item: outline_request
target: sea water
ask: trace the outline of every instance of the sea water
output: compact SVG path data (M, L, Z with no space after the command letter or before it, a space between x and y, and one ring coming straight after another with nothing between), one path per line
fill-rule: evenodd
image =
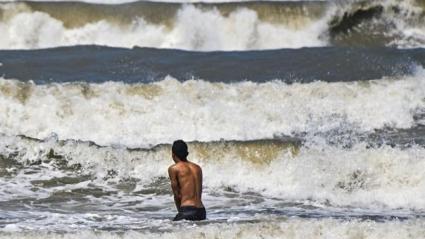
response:
M424 3L420 1L280 1L132 2L115 0L83 2L0 2L0 238L339 238L425 238L425 34ZM207 220L200 222L171 222L176 212L167 172L171 163L171 143L177 139L184 139L189 145L189 160L202 166L204 178L203 201L207 211Z

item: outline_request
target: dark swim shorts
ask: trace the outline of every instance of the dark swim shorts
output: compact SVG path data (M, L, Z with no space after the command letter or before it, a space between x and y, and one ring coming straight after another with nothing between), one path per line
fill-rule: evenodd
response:
M205 208L199 208L192 206L182 206L179 211L178 213L173 220L173 221L186 220L197 221L206 219L206 212Z

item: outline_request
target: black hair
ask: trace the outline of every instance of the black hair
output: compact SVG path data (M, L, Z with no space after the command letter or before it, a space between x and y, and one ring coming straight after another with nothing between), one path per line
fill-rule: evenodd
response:
M175 154L179 159L183 161L187 161L187 157L189 153L188 152L188 148L186 143L182 140L177 140L173 142L172 149L173 154Z

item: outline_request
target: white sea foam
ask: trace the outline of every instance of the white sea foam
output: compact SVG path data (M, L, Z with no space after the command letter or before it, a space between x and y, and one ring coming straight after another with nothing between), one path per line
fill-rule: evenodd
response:
M260 19L257 11L242 7L238 8L227 14L220 13L218 9L212 8L208 10L199 8L192 5L183 5L178 11L176 15L169 16L171 23L151 23L142 17L135 17L131 23L118 23L110 19L98 19L81 25L70 27L69 23L53 17L46 12L32 10L24 4L20 5L15 3L1 5L5 13L0 25L0 49L27 49L92 44L130 48L136 46L142 47L171 48L206 51L215 50L242 50L310 47L326 46L331 44L329 39L330 23L335 17L340 19L344 16L352 14L359 8L355 3L359 1L352 0L342 4L331 4L324 6L323 14L319 16L302 11L284 21L271 21ZM425 31L422 16L424 9L415 1L382 0L377 2L384 7L383 13L372 22L371 33L379 35L381 39L386 38L391 39L386 44L401 47L422 47L425 43ZM389 30L382 32L383 26ZM106 3L119 3L115 0Z
M386 34L391 35L396 35L401 36L394 39L390 44L396 46L403 48L414 48L421 47L425 45L425 27L423 23L423 18L417 16L422 16L424 11L423 7L425 6L421 2L422 6L415 4L421 1L408 0L399 2L399 7L402 14L406 16L407 20L399 17L393 14L386 14L385 17L387 21L395 25L395 26L391 31ZM393 2L389 1L386 5Z
M190 159L200 164L204 172L205 193L214 195L225 190L230 190L243 193L254 192L266 197L292 201L311 201L318 205L325 205L357 207L369 209L404 209L425 210L425 195L422 189L425 185L425 149L419 146L402 149L385 146L370 149L366 144L360 143L350 148L344 148L322 144L316 144L302 147L298 150L283 145L278 147L267 144L251 145L239 145L242 143L207 143L203 146L196 144L189 144ZM167 178L166 168L172 163L169 145L148 151L132 151L108 147L100 148L85 143L72 141L58 144L54 139L43 143L10 137L2 137L0 143L0 153L25 165L32 165L40 160L45 162L37 171L34 166L29 166L30 174L26 174L24 169L11 178L0 179L2 181L0 195L1 200L7 200L23 198L45 198L54 192L79 188L87 188L87 183L116 192L112 185L123 179L133 178L138 180L134 192L147 187L154 181ZM42 188L41 190L34 190L33 180L47 180L82 173L94 175L93 179L84 183ZM48 156L51 151L67 160L68 165L81 164L82 170L77 171L65 171L56 169L54 161ZM114 174L110 175L110 170L114 170ZM219 200L215 204L225 203Z
M8 11L16 11L16 14L0 23L0 49L25 49L92 44L122 47L130 47L134 46L164 48L175 48L193 50L238 50L284 48L295 48L309 46L324 46L328 41L321 36L327 27L326 18L319 20L305 20L299 23L299 29L283 24L271 23L260 20L256 12L252 10L242 8L231 13L227 16L223 16L218 10L203 10L189 5L183 7L179 10L171 27L149 23L141 18L134 19L132 23L126 26L102 20L74 28L66 28L63 22L50 16L43 12L23 10L18 7L9 7Z
M21 134L38 138L44 138L55 132L60 139L73 139L90 140L102 145L120 144L132 147L146 146L169 142L181 138L191 141L195 140L208 141L226 139L246 140L250 139L269 138L282 134L291 135L295 132L319 132L346 127L359 131L368 131L385 127L406 128L414 126L414 114L425 109L425 83L422 72L417 75L398 79L387 79L365 82L332 83L320 82L289 85L279 81L258 84L249 82L231 84L211 83L200 80L192 80L181 83L171 77L159 82L148 84L127 84L110 82L99 84L60 84L38 85L11 80L0 79L0 133L11 135Z
M280 221L269 221L254 223L225 223L201 225L174 225L173 230L165 233L156 232L143 232L131 231L123 233L105 232L81 231L73 233L52 233L38 232L16 233L4 233L0 234L0 238L15 239L15 238L30 239L58 239L79 238L84 239L103 238L107 239L118 238L126 239L145 238L157 238L159 237L167 239L178 238L227 238L245 238L252 239L260 238L317 239L321 238L332 239L378 239L382 238L393 239L412 239L423 238L425 233L424 228L425 224L423 220L417 220L401 222L399 221L380 223L365 221L344 221L328 219L322 220L289 219Z

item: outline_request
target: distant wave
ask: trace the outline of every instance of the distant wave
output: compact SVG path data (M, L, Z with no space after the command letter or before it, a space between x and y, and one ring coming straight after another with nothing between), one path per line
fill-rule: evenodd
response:
M0 49L27 49L90 44L132 48L133 46L207 51L214 50L240 50L290 48L325 46L378 46L421 47L425 45L424 10L421 3L412 0L400 2L396 0L365 1L344 1L345 4L321 1L249 2L198 3L148 2L136 2L111 5L77 2L38 2L0 3L0 33L3 37L0 41Z

